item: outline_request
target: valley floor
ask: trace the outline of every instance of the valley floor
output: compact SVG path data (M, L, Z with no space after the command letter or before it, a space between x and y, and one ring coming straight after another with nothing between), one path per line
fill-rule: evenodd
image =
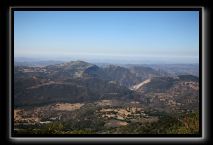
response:
M160 112L155 110L151 110L147 106L143 106L140 102L134 101L128 102L124 102L117 100L101 100L91 103L56 103L42 106L38 107L22 108L16 108L14 111L14 132L17 134L195 134L199 133L199 119L198 112L189 112L177 113L174 117L174 114L170 113Z

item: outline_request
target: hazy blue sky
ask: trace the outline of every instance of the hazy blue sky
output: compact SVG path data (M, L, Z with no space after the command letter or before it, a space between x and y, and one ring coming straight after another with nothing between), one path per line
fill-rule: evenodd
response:
M15 57L22 57L39 58L54 59L58 58L94 60L101 61L113 60L144 63L154 60L154 61L177 62L183 63L198 62L199 50L199 14L195 11L113 11L51 11L15 11L14 20L14 51Z

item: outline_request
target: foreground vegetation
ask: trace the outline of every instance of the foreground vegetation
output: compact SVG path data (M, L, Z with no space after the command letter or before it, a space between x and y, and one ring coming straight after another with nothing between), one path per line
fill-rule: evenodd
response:
M198 112L191 112L193 113L188 113L180 114L175 117L172 117L168 114L159 114L159 119L157 122L139 123L130 123L126 126L114 127L109 128L104 126L104 122L100 119L86 120L76 120L76 122L71 122L65 121L67 122L62 122L56 121L48 124L38 125L34 125L26 127L26 128L22 126L20 130L17 131L18 134L198 134L199 132L199 116Z

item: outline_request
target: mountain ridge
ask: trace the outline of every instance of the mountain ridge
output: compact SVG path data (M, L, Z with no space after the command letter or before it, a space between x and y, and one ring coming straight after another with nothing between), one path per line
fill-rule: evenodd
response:
M45 67L35 67L19 66L15 66L14 73L15 81L14 79L15 101L15 105L18 106L30 105L42 103L55 102L59 101L70 102L95 101L101 98L110 99L114 98L119 99L128 99L142 100L146 104L144 100L148 96L152 93L158 93L165 92L169 90L173 92L172 88L178 83L182 82L186 84L179 84L184 86L188 83L189 89L191 88L196 90L198 78L194 76L186 75L182 75L175 77L169 77L162 75L157 71L151 68L142 66L132 67L127 68L115 65L110 65L102 67L87 62L81 61L72 61L68 62L54 65L50 65ZM144 81L148 81L145 84Z

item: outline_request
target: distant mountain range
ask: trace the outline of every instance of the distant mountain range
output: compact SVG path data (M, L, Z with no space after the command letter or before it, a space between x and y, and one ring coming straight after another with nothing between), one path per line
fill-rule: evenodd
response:
M182 75L193 75L199 77L199 64L152 64L148 65L148 66L156 70L161 71L165 71L169 73L169 74L173 76Z
M58 102L91 102L103 99L109 99L134 100L141 101L144 105L153 106L160 109L165 108L167 110L180 108L180 103L182 108L186 107L191 109L198 108L199 96L199 80L197 76L189 75L171 75L170 72L157 70L147 66L131 65L127 67L115 65L111 65L97 66L97 65L82 61L71 61L69 62L49 65L40 67L24 66L22 65L14 66L14 98L15 106L27 106L47 104Z

